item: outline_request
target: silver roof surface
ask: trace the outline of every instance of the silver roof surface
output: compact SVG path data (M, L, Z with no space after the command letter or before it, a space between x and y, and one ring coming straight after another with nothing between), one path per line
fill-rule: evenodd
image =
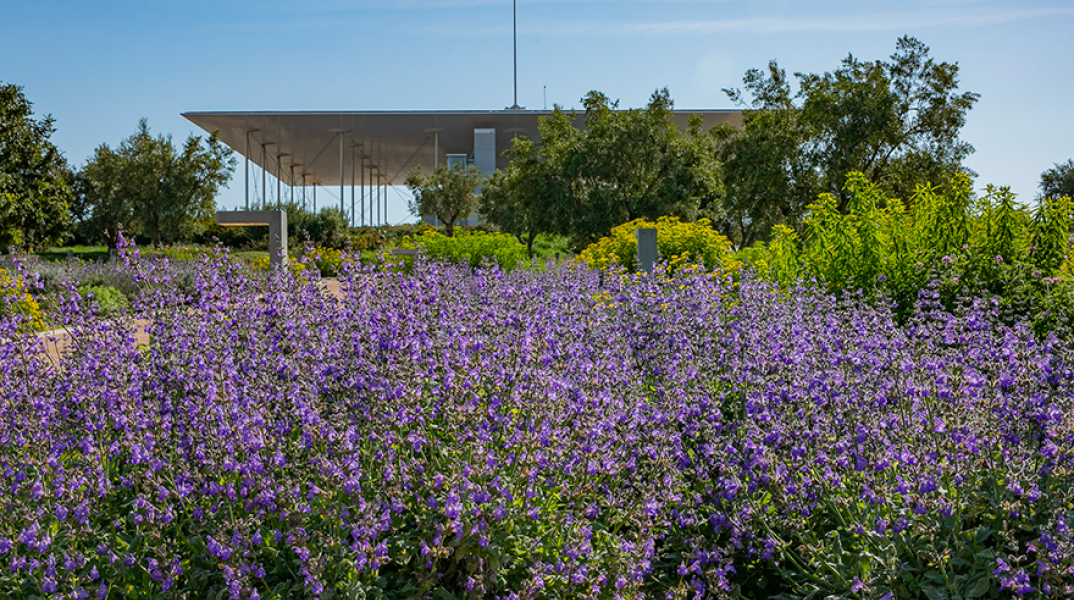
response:
M208 132L218 131L221 140L241 155L245 153L246 135L250 132L250 161L274 174L279 170L283 182L300 184L305 173L307 183L327 186L340 185L340 135L344 146L343 184L351 184L351 163L360 164L363 155L368 172L382 183L399 185L408 172L418 165L427 170L434 165L434 146L438 146L440 164L445 163L445 154L470 154L473 149L473 129L493 127L496 131L496 150L498 155L509 148L513 137L522 135L538 140L537 118L552 114L551 110L514 110L474 111L210 112L185 112L183 116ZM738 110L676 110L674 120L684 130L691 114L702 114L706 128L725 122L741 127L742 113ZM496 167L503 168L508 163L505 157L497 156ZM585 112L578 112L575 123L580 125ZM261 143L266 143L266 158L262 160ZM296 181L289 181L292 165ZM361 174L355 174L355 183L361 182Z

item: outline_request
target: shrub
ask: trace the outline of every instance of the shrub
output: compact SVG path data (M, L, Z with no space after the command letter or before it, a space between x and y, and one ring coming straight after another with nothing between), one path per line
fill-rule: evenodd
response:
M153 247L145 247L139 249L140 254L145 257L153 257L168 258L174 260L192 260L203 259L213 254L215 250L210 247L205 247L174 245L168 245L155 248Z
M16 329L41 329L45 328L44 315L37 301L32 294L28 292L24 278L13 262L11 267L6 268L0 268L0 318L7 319L13 319Z
M908 207L899 199L887 198L860 173L851 173L845 186L852 194L845 213L839 211L834 196L822 194L806 214L804 240L788 228L777 228L772 243L740 251L739 256L769 278L791 288L800 277L815 277L831 291L862 290L868 295L885 294L896 302L900 318L907 318L920 292L935 281L947 308L957 296L1000 296L1010 321L1026 318L1039 325L1054 320L1052 293L1064 293L1056 278L1069 272L1068 236L1070 229L1070 199L1045 199L1032 211L1016 203L1008 188L988 187L984 196L973 200L970 177L959 174L946 187L919 186Z
M402 248L420 248L425 256L434 259L467 264L474 269L487 260L496 264L502 269L509 271L528 259L527 249L510 234L486 232L474 230L466 232L460 230L455 236L449 237L435 231L427 231L414 238L404 238Z
M344 251L331 248L316 247L299 253L292 253L288 262L288 269L295 274L315 271L322 277L335 277L340 274L344 260ZM252 262L252 267L256 270L268 271L270 267L270 258L266 256L257 259Z
M739 263L732 255L730 241L713 229L708 219L701 219L696 222L682 222L676 217L663 216L655 222L638 219L613 228L610 235L595 242L583 250L578 257L592 268L603 269L613 265L619 265L631 271L636 269L637 242L634 231L643 228L656 228L659 257L667 262L672 271L685 264L702 264L709 270L737 271Z
M116 288L109 286L101 286L83 286L78 289L79 293L97 306L98 310L101 315L112 315L124 311L130 307L130 303L126 296Z

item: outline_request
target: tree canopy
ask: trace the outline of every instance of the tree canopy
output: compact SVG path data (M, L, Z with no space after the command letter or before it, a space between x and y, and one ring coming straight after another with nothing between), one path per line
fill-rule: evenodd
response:
M1056 163L1054 167L1043 172L1041 176L1040 186L1042 198L1056 198L1065 197L1074 198L1074 159L1070 159L1063 163Z
M203 222L212 218L216 194L229 180L236 162L232 152L214 134L204 140L199 136L189 136L180 150L174 146L170 135L152 136L145 118L141 119L136 132L125 140L114 150L106 144L99 147L76 178L76 189L79 193L78 212L84 227L106 239L110 246L114 246L118 232L122 230L142 235L156 245L189 238Z
M520 136L508 152L513 159L505 174L490 181L485 193L490 199L483 203L483 214L492 222L530 242L540 232L568 235L579 249L610 232L613 226L640 218L654 219L666 215L690 219L719 212L720 177L711 137L702 129L700 118L693 118L687 131L680 131L673 120L673 103L666 88L655 92L644 109L619 111L617 102L594 90L584 98L584 130L573 127L574 113L566 114L558 105L551 116L540 120L540 143Z
M507 169L495 172L489 179L479 199L479 212L488 221L497 225L504 231L514 235L526 245L529 256L533 258L533 244L538 234L563 229L563 223L571 210L568 204L571 194L569 182L558 170L558 163L553 157L556 153L551 144L542 149L530 139L518 138L506 153L511 161ZM564 118L564 113L552 116L552 122L540 122L539 126L543 130L560 127L554 120Z
M891 197L909 199L919 184L947 182L956 173L968 172L961 162L974 150L958 136L979 94L958 91L958 63L938 62L929 56L929 48L913 37L901 37L889 60L863 61L850 54L835 71L818 74L794 73L799 89L794 93L785 71L773 60L766 71L751 69L743 79L745 90L724 90L737 103L746 108L741 132L722 132L719 156L725 163L728 217L722 226L742 244L764 236L772 225L780 223L798 226L805 207L822 193L832 194L840 211L845 211L852 195L845 185L850 172L861 172Z
M69 205L71 200L70 171L63 156L49 139L55 130L52 116L33 119L32 106L19 86L0 82L0 246L16 245L26 247L59 242L67 232L70 220Z
M410 211L416 216L434 215L444 224L447 237L453 236L455 224L461 219L465 219L473 215L478 206L477 189L484 181L481 172L472 165L467 167L439 165L437 169L428 175L423 175L419 166L408 174L404 182L413 194L413 199L409 201Z

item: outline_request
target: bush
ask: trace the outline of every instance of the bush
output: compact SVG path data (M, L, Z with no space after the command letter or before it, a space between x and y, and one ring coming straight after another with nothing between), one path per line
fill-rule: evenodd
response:
M5 268L0 268L0 319L6 320L11 319L16 329L41 329L45 328L44 315L38 303L32 294L27 291L27 287L23 276L19 271L17 266L13 262L11 267Z
M78 291L81 295L96 305L100 315L108 316L122 312L130 307L130 303L124 294L114 287L108 286L81 286Z
M187 246L179 245L173 245L169 246L162 246L158 248L150 247L139 248L139 252L141 256L166 258L174 260L194 260L203 259L214 254L216 248L208 247Z
M528 260L527 248L509 234L474 231L460 231L452 238L435 231L427 231L416 237L403 239L402 248L420 248L426 256L433 259L467 264L474 269L487 260L497 264L501 269L510 270Z
M105 261L66 260L60 261L51 261L32 259L24 261L23 267L36 278L38 300L49 314L72 293L80 293L81 289L96 288L109 288L117 291L130 301L137 299L143 293L156 287L155 283L138 280L130 263L140 261L153 262L161 258L167 258L171 269L171 285L181 288L189 294L197 294L193 284L193 274L199 262L206 262L217 257L215 249L175 250L167 248L159 250L149 249L147 258L141 256L142 251L131 248L124 251L117 260ZM189 256L192 260L185 260L182 256Z
M291 253L287 264L290 271L294 274L298 274L315 271L322 277L337 277L341 272L344 260L344 252L340 250L329 248L316 247L300 253L296 252ZM252 265L255 270L268 271L271 265L269 257L265 256L254 260Z
M595 242L583 250L578 257L592 268L604 269L616 264L634 272L636 268L637 242L634 231L643 228L656 228L659 258L667 261L669 269L673 271L684 264L701 264L710 270L737 271L739 264L732 255L730 241L713 229L708 219L701 219L696 222L682 222L676 217L663 216L655 222L638 219L613 228L610 235Z
M1053 285L1070 272L1068 246L1071 205L1069 198L1046 198L1032 211L1016 203L1008 188L988 187L985 195L974 200L969 176L958 175L945 187L919 186L908 207L899 199L887 198L859 173L850 173L846 186L852 195L845 214L839 211L834 196L822 194L806 214L804 240L787 227L777 227L772 243L740 251L738 256L769 278L780 282L787 289L799 279L815 277L833 292L861 290L871 297L881 293L896 301L900 318L907 318L920 292L934 282L946 291L941 295L948 309L956 296L1000 296L1011 319L1026 318L1041 325L1056 315L1043 315L1056 300L1047 296L1063 292L1063 286Z

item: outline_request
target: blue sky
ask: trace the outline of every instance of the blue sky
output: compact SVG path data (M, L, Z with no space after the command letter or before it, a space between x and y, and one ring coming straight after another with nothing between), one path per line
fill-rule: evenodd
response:
M500 109L512 103L511 0L261 0L111 1L7 0L0 19L0 80L23 86L37 113L56 117L55 142L74 165L81 166L100 143L117 144L146 116L153 131L171 133L177 142L198 130L179 113L194 110ZM976 184L1010 185L1023 201L1033 200L1041 171L1074 156L1074 6L1070 0L957 0L885 2L806 0L579 0L518 0L519 104L536 109L553 103L575 107L586 92L596 88L628 107L643 106L654 89L667 86L678 108L732 108L721 88L739 86L744 72L776 58L789 73L833 70L848 53L869 60L889 57L900 34L913 35L931 47L933 58L960 64L961 89L982 94L961 136L978 150L967 162L980 176ZM218 199L222 206L236 207L242 199L241 176ZM401 194L391 194L391 221L409 220Z

